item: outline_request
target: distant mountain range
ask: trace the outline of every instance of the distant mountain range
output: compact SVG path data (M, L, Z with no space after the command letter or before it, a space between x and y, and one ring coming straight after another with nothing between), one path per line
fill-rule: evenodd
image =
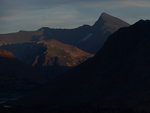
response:
M106 112L135 112L150 112L150 76L150 21L141 20L130 27L120 29L109 37L103 47L96 55L96 56L86 61L82 64L67 72L63 75L54 83L47 85L35 92L31 95L19 100L14 102L15 106L17 105L18 108L26 110L29 109L36 109L36 111L39 106L39 110L56 112L58 111L69 112L73 112L74 110L77 112L83 112L87 111L92 113L93 111L97 112L103 109Z
M21 43L34 42L52 40L56 40L66 44L69 44L77 47L87 52L94 53L96 53L103 45L108 36L122 27L126 27L130 25L129 24L117 18L105 13L102 13L102 14L100 17L93 26L85 25L79 27L74 29L54 29L46 27L40 28L39 30L35 31L20 31L16 33L5 34L1 34L0 37L0 43L1 45L12 44Z

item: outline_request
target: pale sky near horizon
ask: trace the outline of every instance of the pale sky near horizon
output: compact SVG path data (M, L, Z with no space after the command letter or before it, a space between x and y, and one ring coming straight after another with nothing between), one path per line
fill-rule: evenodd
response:
M102 12L105 12L113 16L115 16L131 24L132 24L141 19L150 19L150 0L0 0L0 34L5 33L16 32L20 30L34 30L38 29L42 27L61 28L73 28L86 24L92 25L99 17Z

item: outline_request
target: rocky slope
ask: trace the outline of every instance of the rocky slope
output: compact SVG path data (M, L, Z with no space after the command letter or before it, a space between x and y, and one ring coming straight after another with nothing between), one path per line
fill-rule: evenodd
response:
M6 49L12 52L18 59L27 64L31 65L36 68L45 75L49 77L56 77L56 75L58 75L63 72L66 71L71 68L78 65L83 62L89 58L91 58L93 55L83 51L71 45L65 44L56 40L51 40L47 41L43 41L27 43L16 44L12 44L1 46L0 48Z

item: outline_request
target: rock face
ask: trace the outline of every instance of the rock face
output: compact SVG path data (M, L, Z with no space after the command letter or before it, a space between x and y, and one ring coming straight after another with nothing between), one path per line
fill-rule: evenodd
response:
M56 75L58 75L80 64L89 58L93 57L93 55L83 51L71 45L65 44L55 40L49 40L51 41L46 41L40 42L46 47L46 51L45 51L40 55L39 53L38 57L37 55L32 65L35 67L36 67L42 71L44 73L50 77L54 77L55 79Z
M120 110L124 110L128 109L138 111L146 111L150 112L150 98L149 94L150 90L150 56L150 21L148 20L146 21L142 20L131 26L126 28L122 28L110 36L106 42L103 48L98 52L94 58L88 60L70 71L66 73L60 78L55 82L57 83L50 84L40 89L40 91L34 92L32 96L27 97L24 99L18 101L19 105L25 107L26 105L26 109L30 108L34 109L33 105L34 106L41 106L44 110L46 109L53 110L50 108L57 108L58 112L62 107L65 109L70 109L76 106L79 106L79 110L81 110L83 106L86 108L94 107L93 108L98 110L103 108L107 111L115 109Z
M44 60L45 59L43 63L39 65L47 66L51 66L56 65L70 67L76 66L80 64L80 63L85 61L87 59L93 56L93 55L83 51L73 46L66 44L60 42L55 40L49 40L51 41L46 41L42 42L47 48L47 50L45 52L45 56ZM36 65L37 64L38 66L38 62L33 65ZM39 59L40 61L40 58Z
M20 61L10 52L9 51L0 49L0 86L1 90L0 95L1 95L0 99L4 97L7 98L15 96L16 97L18 97L14 95L20 95L18 94L25 93L27 91L31 90L33 88L45 83L47 83L46 77L43 76L38 72L30 66L24 64Z
M55 40L63 42L63 43L73 45L85 51L92 53L96 53L103 45L108 36L119 29L119 28L129 26L129 24L117 18L105 13L102 13L102 14L98 20L93 26L85 25L79 27L74 29L54 29L46 27L44 27L36 31L20 31L16 33L4 34L0 35L0 45L12 44L21 43L36 42L44 40Z

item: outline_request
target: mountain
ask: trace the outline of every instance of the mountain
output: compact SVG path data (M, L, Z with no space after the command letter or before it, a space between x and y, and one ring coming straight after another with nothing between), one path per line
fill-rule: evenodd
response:
M14 108L27 111L33 110L37 110L38 105L39 110L47 112L81 112L115 112L119 113L124 112L150 112L150 94L149 96L150 88L150 53L150 20L140 20L132 26L120 29L109 37L103 47L96 55L96 56L90 59L61 76L56 82L48 85L44 86L36 91L31 95L19 100L14 102L15 106Z
M96 53L101 47L102 49L102 47L104 43L110 35L116 31L120 28L129 26L129 24L120 19L110 15L106 13L102 13L99 19L97 20L93 26L91 26L91 30L89 34L84 38L82 39L81 40L77 46L78 47L84 50L92 53Z
M129 24L116 17L110 15L106 13L102 13L100 17L95 23L93 26L93 28L94 30L101 29L108 31L111 33L112 33L118 30L118 28L122 27L123 26L129 26Z
M83 51L79 49L78 48L71 45L65 44L56 40L50 40L48 41L42 41L41 43L46 47L46 51L44 51L42 55L38 54L40 55L36 56L34 61L32 65L33 66L38 68L43 73L52 79L52 78L56 78L56 75L58 75L80 64L85 61L89 58L93 57L93 55Z
M98 20L93 26L85 25L81 26L77 28L71 29L54 29L46 27L41 28L35 31L20 31L16 33L5 34L1 34L0 37L0 45L4 45L11 44L21 43L36 42L46 40L44 41L51 40L56 40L66 44L69 44L77 47L87 52L94 53L96 53L103 45L108 36L119 29L119 28L129 26L129 24L117 18L105 13L102 13L102 14Z
M23 95L28 91L29 91L35 87L39 86L43 84L47 83L47 81L46 77L42 76L38 71L34 69L30 66L24 64L20 61L10 52L9 51L0 49L0 91L1 89L0 96L0 104L2 100L3 101L7 100L7 98L16 98L21 95Z
M56 40L49 40L51 41L46 41L42 42L47 48L47 50L45 52L45 59L44 57L45 61L44 62L40 62L42 63L41 65L45 66L49 65L50 66L56 65L63 66L71 67L79 65L80 63L85 61L88 58L92 57L93 55L83 51L71 45L65 44L60 42ZM34 65L38 65L38 62L35 62ZM40 57L39 60L41 60Z
M78 65L83 62L89 58L91 58L93 55L83 51L71 45L65 44L56 40L49 40L47 41L43 41L26 43L10 44L1 46L0 48L8 50L12 52L18 59L27 64L31 65L36 68L42 73L46 76L50 77L54 77L53 78L65 71L66 71L71 68Z

